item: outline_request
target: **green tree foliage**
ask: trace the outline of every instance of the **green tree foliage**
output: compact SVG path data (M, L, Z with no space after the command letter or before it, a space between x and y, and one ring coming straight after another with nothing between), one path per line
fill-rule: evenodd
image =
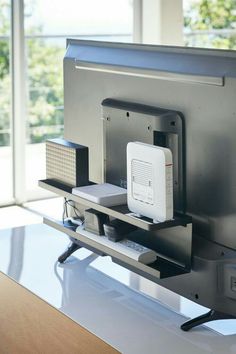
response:
M7 75L9 74L9 44L4 40L0 40L0 79L2 79Z
M0 132L3 131L0 135L0 145L5 145L9 144L9 139L10 117L10 93L9 60L9 41L6 39L9 34L9 12L10 10L9 5L9 1L0 0L0 38L1 36L0 43Z
M64 47L56 44L53 39L45 40L41 38L31 38L25 40L26 50L27 84L27 96L28 100L27 119L27 135L29 143L43 142L48 137L62 136L63 114L63 101L62 62L64 51ZM4 0L0 0L0 36L4 37L0 42L0 145L8 145L10 141L10 136L9 132L10 126L11 105L10 101L11 95L11 85L9 71L9 55L10 39L9 35L10 31L10 1ZM31 35L38 34L43 31L38 27L34 27L29 30Z
M202 34L200 33L196 36L188 36L186 40L186 44L202 47L207 47L231 49L236 49L236 34L219 32L222 30L236 30L236 0L199 0L193 2L188 11L184 19L184 25L188 32L195 31L209 31L213 30L211 34Z
M59 127L63 125L63 87L62 74L63 70L62 66L64 49L51 42L47 43L44 39L38 39L34 38L27 41L28 73L28 90L29 94L28 121L28 136L31 142L40 142L50 137L54 137L63 134Z
M9 74L9 46L6 40L2 39L1 41L0 39L0 79L1 79L8 74ZM9 12L9 6L8 1L2 0L0 0L0 36L4 37L8 35L9 33L9 22L7 19Z

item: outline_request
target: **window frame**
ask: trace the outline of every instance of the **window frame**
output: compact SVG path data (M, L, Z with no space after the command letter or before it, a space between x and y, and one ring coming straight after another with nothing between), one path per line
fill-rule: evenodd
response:
M1 203L1 205L23 204L28 201L45 198L46 196L44 191L41 196L38 192L27 195L26 176L26 146L27 142L26 135L27 111L27 71L25 59L25 40L26 40L24 24L24 0L11 0L11 9L10 58L11 92L11 130L13 177L12 175L13 191L13 197L6 202ZM147 5L145 1L141 0L133 0L133 42L142 43L143 34L146 29L146 24L147 22L144 17L144 11Z

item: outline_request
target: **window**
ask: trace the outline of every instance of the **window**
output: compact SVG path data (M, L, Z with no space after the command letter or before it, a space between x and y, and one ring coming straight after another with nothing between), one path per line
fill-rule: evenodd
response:
M224 49L231 49L236 50L236 0L229 0L225 1L219 0L183 0L184 10L184 37L185 45L189 46L200 47Z
M27 71L27 118L26 147L26 193L28 197L34 199L46 192L37 187L37 180L45 178L45 139L63 136L63 58L66 46L66 37L72 37L86 39L121 41L132 41L132 2L125 0L118 1L112 0L72 0L62 1L54 0L50 1L44 0L27 0L25 4L25 40Z
M85 0L51 0L0 0L0 148L1 168L0 183L0 204L17 201L18 203L47 196L47 192L37 187L38 179L45 179L45 139L55 137L62 136L64 119L63 106L63 58L66 47L66 37L75 38L132 42L133 22L133 0ZM10 56L11 41L13 46L13 57Z
M9 202L13 197L12 163L12 151L11 118L11 86L10 63L10 30L11 26L10 15L10 1L0 0L0 71L0 159L1 163L0 186L0 205Z

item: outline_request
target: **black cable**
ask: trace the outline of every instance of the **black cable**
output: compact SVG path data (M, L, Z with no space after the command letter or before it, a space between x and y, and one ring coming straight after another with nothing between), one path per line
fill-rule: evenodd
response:
M63 212L62 217L62 221L64 225L65 219L65 215L67 215L66 206L66 198L64 197Z
M67 200L65 196L64 199L64 203L62 219L64 225L65 221L65 215L67 219L68 217L68 205L73 208L74 213L79 220L80 218L82 225L84 222L83 217L81 213L78 208L74 205L74 201L69 199Z
M67 200L67 205L71 206L73 208L75 215L79 218L83 217L82 216L82 215L78 208L73 204L70 203L75 203L71 200Z

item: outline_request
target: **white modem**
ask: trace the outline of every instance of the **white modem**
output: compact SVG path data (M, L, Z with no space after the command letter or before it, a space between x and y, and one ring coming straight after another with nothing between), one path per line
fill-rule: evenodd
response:
M103 183L105 184L97 184L79 187L73 188L72 190L72 194L74 194L80 197L91 201L98 204L109 207L110 206L115 206L119 205L126 204L127 200L127 190L118 186L107 183Z
M172 154L170 149L138 142L130 142L127 146L127 198L129 210L139 215L153 219L154 222L163 222L173 218L173 167Z

